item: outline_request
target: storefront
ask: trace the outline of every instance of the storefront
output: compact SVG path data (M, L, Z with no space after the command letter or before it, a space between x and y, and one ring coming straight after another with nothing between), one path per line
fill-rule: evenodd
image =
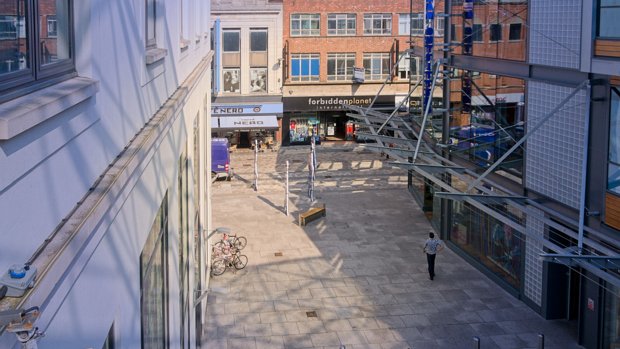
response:
M283 145L308 144L313 135L318 142L327 141L336 141L355 140L354 133L355 129L353 121L346 115L346 111L341 105L348 104L363 107L369 106L375 96L336 96L332 97L283 97L284 113L282 125ZM373 109L383 110L389 113L394 109L394 95L380 96L373 105Z
M246 148L250 147L256 139L259 143L272 145L277 144L281 144L282 136L281 130L282 116L282 103L248 104L233 104L213 103L211 109L212 121L211 119L212 133L212 137L221 137L228 138L233 147Z

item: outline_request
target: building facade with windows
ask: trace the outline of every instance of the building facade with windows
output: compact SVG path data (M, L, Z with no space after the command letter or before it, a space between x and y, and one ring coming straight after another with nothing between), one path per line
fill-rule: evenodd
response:
M210 230L209 177L211 78L210 69L212 57L209 30L210 3L196 0L92 1L54 0L17 0L0 2L0 216L4 243L0 249L1 288L8 285L9 294L0 299L0 311L38 307L40 314L33 325L46 335L37 339L38 348L199 348L206 305L200 292L206 288L205 231ZM21 348L14 333L0 331L0 348ZM13 278L23 278L22 267L27 266L26 278L36 275L30 289L16 288Z
M241 147L250 147L257 141L265 146L270 145L281 144L281 125L282 111L281 88L281 71L282 61L280 53L282 45L282 2L272 0L250 1L244 0L226 1L212 0L212 13L213 45L215 56L213 67L213 87L212 124L214 136L229 138L231 145Z
M435 58L444 58L443 105L449 106L438 124L438 132L426 130L424 140L434 151L432 155L420 155L409 169L409 189L430 218L432 224L451 248L488 275L493 280L546 318L566 320L583 346L588 349L617 348L620 344L620 233L617 148L619 108L620 32L613 19L620 11L620 6L612 1L564 1L560 7L547 1L531 0L511 0L488 2L454 0L436 6L436 12L451 13L443 29L445 42L451 42L449 52L435 51Z
M399 60L400 56L408 50L410 39L419 46L423 40L423 21L418 20L423 14L423 2L413 2L413 15L410 14L410 4L408 0L390 1L297 1L283 0L284 39L282 56L284 64L282 97L284 103L283 144L307 144L313 135L322 141L355 139L355 128L341 105L345 103L362 106L369 106L377 93L382 90L372 107L380 108L393 108L408 96L411 83L421 79L423 68L419 57L406 57ZM421 87L413 92L410 104L419 104ZM437 17L437 23L443 23L444 17ZM391 70L392 65L397 62L397 69ZM444 32L437 32L438 37Z

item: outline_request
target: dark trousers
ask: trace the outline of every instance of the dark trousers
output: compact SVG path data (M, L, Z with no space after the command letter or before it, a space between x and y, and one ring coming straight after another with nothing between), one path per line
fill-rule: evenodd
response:
M428 268L429 275L432 279L435 275L435 270L434 272L436 254L428 254L427 252L427 256Z

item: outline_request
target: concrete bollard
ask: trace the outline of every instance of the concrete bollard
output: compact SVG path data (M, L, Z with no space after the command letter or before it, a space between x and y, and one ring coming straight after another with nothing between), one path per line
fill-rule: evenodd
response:
M544 349L545 345L544 343L545 341L544 334L538 334L538 349Z

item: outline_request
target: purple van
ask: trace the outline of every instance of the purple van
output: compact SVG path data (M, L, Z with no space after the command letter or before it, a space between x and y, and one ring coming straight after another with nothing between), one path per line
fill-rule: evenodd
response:
M212 164L211 168L212 172L212 178L216 179L221 176L225 176L226 180L231 181L233 174L232 168L230 166L230 159L229 142L227 138L213 138L211 143L212 149L211 153L212 157Z

